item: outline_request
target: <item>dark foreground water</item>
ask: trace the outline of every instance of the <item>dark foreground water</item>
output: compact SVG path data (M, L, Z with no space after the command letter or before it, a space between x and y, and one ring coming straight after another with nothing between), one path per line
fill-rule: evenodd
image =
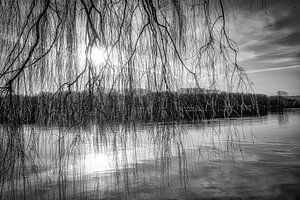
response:
M129 199L300 199L300 110L289 110L282 114L270 114L266 116L229 120L224 120L194 124L187 123L179 125L150 124L125 126L98 126L93 124L83 127L41 127L30 125L18 127L1 126L0 153L1 170L0 183L0 199Z

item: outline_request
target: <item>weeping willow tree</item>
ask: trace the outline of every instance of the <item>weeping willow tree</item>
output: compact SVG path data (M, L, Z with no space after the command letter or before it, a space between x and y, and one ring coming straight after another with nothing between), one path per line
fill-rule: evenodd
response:
M152 121L161 120L165 121L182 119L187 106L178 94L187 91L193 95L184 97L200 102L198 110L201 118L207 110L212 110L213 116L219 100L222 101L224 116L230 116L235 105L243 107L243 95L240 101L232 97L231 92L249 91L249 84L245 72L237 63L237 45L229 38L229 15L230 1L224 0L190 0L184 1L172 0L34 0L0 0L0 118L0 122L9 121L8 126L0 126L0 184L0 197L14 198L17 194L14 186L23 186L24 199L34 186L42 192L31 199L41 199L43 194L51 200L59 194L59 199L66 199L68 177L64 168L68 168L69 155L73 155L73 148L84 143L85 134L81 131L77 134L71 134L70 140L64 126L52 135L48 132L43 135L53 138L53 161L44 167L50 170L55 160L54 181L40 179L37 161L44 156L41 152L49 146L49 140L43 139L40 128L23 126L20 119L27 115L25 122L47 122L57 121L66 125L71 121L80 125L85 120L95 117L102 122L128 121L138 118ZM182 141L184 130L175 126L161 126L157 124L149 128L149 133L140 140L148 144L154 144L156 159L160 160L161 174L169 178L167 171L171 168L172 144L177 150L181 179L185 188L187 176L185 151ZM116 127L102 125L92 134L96 139L97 148L107 148L111 146L115 155L125 148L123 161L127 161L126 145L137 151L138 139L137 130ZM229 142L226 148L239 149L234 146L235 134L230 130L226 136ZM35 173L40 186L35 185L27 179L28 168ZM199 95L207 93L207 89L227 91L220 100L215 94ZM49 193L44 193L47 184L60 186ZM131 133L134 142L126 144ZM85 187L73 192L83 191ZM130 177L125 172L123 177ZM124 185L131 181L124 180ZM116 167L120 162L116 159ZM116 182L120 182L117 175Z
M1 96L23 95L28 96L46 94L47 98L37 100L37 103L28 104L24 99L18 101L12 109L27 112L33 109L22 109L18 106L27 104L25 107L39 107L40 117L47 115L49 117L59 109L64 115L73 109L77 118L85 118L81 110L88 109L93 113L101 113L102 118L112 118L109 114L118 110L122 119L129 119L137 115L136 106L150 114L160 109L159 113L168 119L171 115L179 116L184 105L177 102L173 94L181 91L185 88L192 88L199 93L207 89L220 90L229 92L246 91L250 88L245 72L237 63L237 45L230 39L228 28L230 2L222 0L210 1L187 0L189 1L170 0L152 1L147 0L121 1L106 0L76 1L65 0L61 1L54 0L36 1L5 0L0 2L0 37L1 53L0 82ZM224 100L225 110L230 112L233 101L227 94ZM214 98L207 100L204 96L206 104L199 109L204 111L208 104L214 111ZM56 108L49 106L46 109L45 104L60 104ZM143 100L136 98L142 94L148 94ZM12 107L12 103L7 103L1 107ZM80 93L85 95L73 95L75 93ZM90 105L86 109L83 104ZM67 104L69 109L63 109ZM141 108L142 103L147 105ZM171 113L165 112L172 109Z

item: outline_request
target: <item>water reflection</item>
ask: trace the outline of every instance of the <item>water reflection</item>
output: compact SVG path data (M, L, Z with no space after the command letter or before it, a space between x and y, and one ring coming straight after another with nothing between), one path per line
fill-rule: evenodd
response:
M278 114L278 122L279 126L282 126L280 127L287 125L288 125L289 121L289 116L287 112L282 112Z
M290 128L284 133L277 134L273 130L274 124L273 118L278 117L278 126L281 126L281 116L272 115L265 118L248 118L233 120L222 120L197 124L135 124L112 126L97 125L93 123L85 127L41 127L32 125L20 126L1 125L0 157L1 161L1 199L158 199L165 198L172 199L222 198L226 197L231 198L245 197L270 198L273 190L280 186L279 179L293 185L298 183L296 175L299 171L299 137L293 138L287 141L281 138L287 146L280 146L280 150L286 152L288 148L290 157L284 157L286 166L277 163L282 161L282 156L271 141L284 136L294 137L294 132L299 126L299 113L292 115L286 112L291 123L287 124ZM274 166L276 170L271 177L265 176ZM292 168L287 175L286 167ZM262 181L271 179L271 182Z

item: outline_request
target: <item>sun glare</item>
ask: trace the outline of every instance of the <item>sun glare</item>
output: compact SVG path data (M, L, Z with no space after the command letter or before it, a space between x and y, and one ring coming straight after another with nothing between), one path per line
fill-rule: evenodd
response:
M87 171L90 173L97 172L102 172L106 171L110 169L110 158L105 154L99 153L95 153L97 154L90 154L85 157L85 164L84 162Z
M94 64L98 65L105 64L107 61L107 51L103 48L95 47L91 50L90 57L90 58L93 63Z

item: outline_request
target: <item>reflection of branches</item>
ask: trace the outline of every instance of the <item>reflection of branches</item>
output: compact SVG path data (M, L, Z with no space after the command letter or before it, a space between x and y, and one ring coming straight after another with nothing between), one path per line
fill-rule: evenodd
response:
M8 125L1 126L1 135L0 162L0 171L1 169L0 178L0 198L2 198L6 192L8 183L13 184L18 182L18 180L25 185L27 180L26 177L29 172L37 175L37 181L39 180L38 173L39 156L40 152L35 146L36 142L35 133L31 132L27 132L24 135L24 128L15 124L12 124L7 126Z
M198 162L216 161L221 161L228 158L234 160L243 156L241 145L245 139L236 122L231 124L220 122L212 122L212 124L185 125L171 124L149 124L145 126L137 124L116 125L90 124L84 127L47 127L29 126L17 127L9 126L1 127L1 134L6 136L0 142L0 161L1 167L0 182L2 186L0 197L5 197L12 192L25 191L33 188L39 192L18 193L19 198L24 197L32 199L50 196L55 199L62 195L66 197L73 197L79 194L86 195L110 195L117 191L119 196L142 194L145 188L157 186L156 190L151 192L163 197L166 193L159 193L166 189L173 188L181 188L177 193L184 194L189 190L189 175L202 166ZM12 185L19 185L19 187L9 188L4 184L8 182ZM101 183L104 179L104 185L98 188L97 183ZM109 194L103 194L103 190L108 190ZM77 190L69 190L75 186ZM92 169L88 168L91 164ZM136 188L137 184L141 187ZM60 187L51 187L55 185Z

